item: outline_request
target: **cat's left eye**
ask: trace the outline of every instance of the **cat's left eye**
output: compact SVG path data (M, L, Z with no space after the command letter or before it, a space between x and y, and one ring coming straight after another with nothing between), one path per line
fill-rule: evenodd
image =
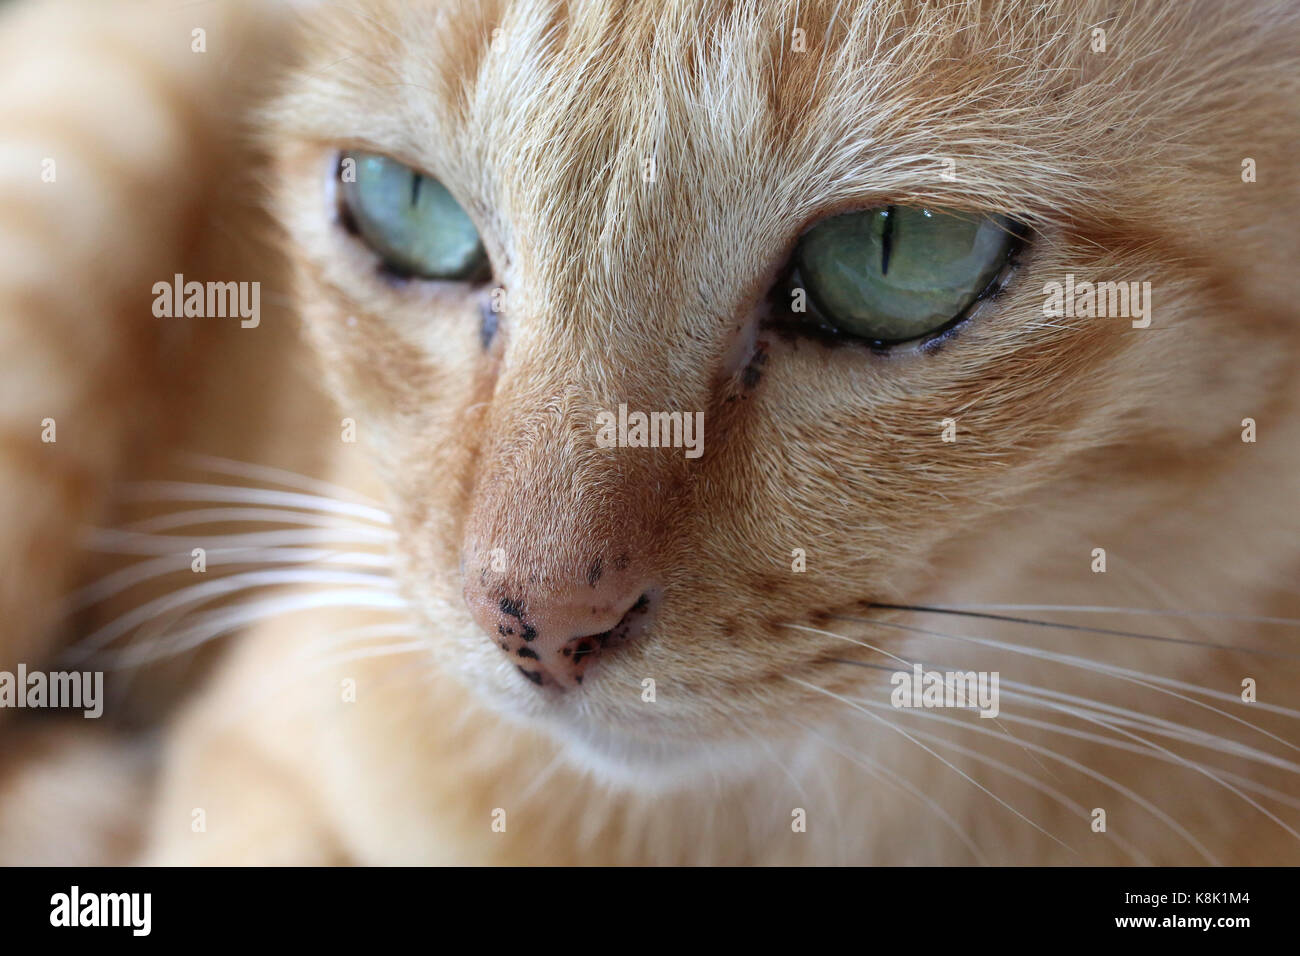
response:
M444 186L435 179L393 159L377 154L357 152L345 154L340 165L340 186L342 206L352 226L391 272L407 277L468 281L484 277L488 270L486 252L473 222Z
M894 205L827 218L803 235L794 254L799 277L824 320L835 332L882 346L923 338L940 331L965 315L977 300L992 290L1021 242L1022 228L1011 218Z

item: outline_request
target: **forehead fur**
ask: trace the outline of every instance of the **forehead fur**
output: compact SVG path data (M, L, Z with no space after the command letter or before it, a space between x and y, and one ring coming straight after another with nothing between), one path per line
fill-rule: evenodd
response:
M537 204L546 194L584 197L576 216L596 212L624 242L654 217L668 190L641 190L643 160L654 157L666 183L686 185L700 176L734 183L733 199L762 176L771 208L852 198L863 189L935 199L951 198L1005 211L1044 211L1067 199L1100 200L1094 165L1124 155L1125 144L1157 142L1173 156L1199 145L1206 121L1225 133L1217 108L1231 104L1244 117L1277 77L1275 56L1261 56L1258 36L1299 15L1285 5L1229 11L1211 2L1129 5L1083 1L1026 8L1000 3L877 2L726 4L605 2L386 0L355 6L329 5L306 21L304 50L311 68L283 119L307 132L368 138L417 160L431 153L463 173L482 172ZM944 160L956 159L960 189L945 188L938 173ZM1107 52L1092 52L1093 29L1107 32ZM328 96L332 110L295 110Z

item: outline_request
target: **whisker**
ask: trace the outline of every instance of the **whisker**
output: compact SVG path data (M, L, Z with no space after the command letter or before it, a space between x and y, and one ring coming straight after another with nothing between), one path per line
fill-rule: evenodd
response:
M298 685L331 669L341 663L346 663L342 655L321 655L320 648L344 647L395 638L410 638L412 633L409 624L398 622L386 622L351 628L330 634L296 650L292 658L301 664L292 668L292 681ZM265 680L249 688L241 695L240 706L225 709L221 717L221 726L232 726L270 701L283 708L289 700L295 708L308 706L312 695L286 695L284 682ZM415 641L404 641L390 646L387 653L373 655L374 658L395 657L416 653L420 648L414 647ZM411 664L404 663L398 674L404 679L411 673Z
M1300 834L1284 821L1241 790L1201 765L1189 760L1137 735L1115 726L1111 722L1097 718L1092 718L1082 714L1077 714L1082 718L1106 727L1167 754L1178 762L1195 770L1236 795L1299 841ZM1073 709L1061 707L1064 712L1071 713Z
M1163 754L1119 740L1098 735L1066 726L1021 715L1015 715L1003 712L999 719L1098 744L1114 749L1171 763L1177 762ZM1220 773L1240 786L1291 808L1300 810L1300 799L1267 786L1245 776L1221 769ZM835 657L832 662L889 673L892 669L883 665ZM915 711L923 716L932 717L941 716L927 711ZM993 731L980 727L979 731L996 737ZM975 729L975 725L970 725L958 720L957 725ZM1047 707L1035 699L1030 699L1030 704ZM855 697L861 703L875 703ZM1023 746L1035 747L1026 741ZM1270 756L1270 762L1278 759Z
M1017 809L980 784L959 768L923 744L917 741L900 727L859 706L851 700L840 695L797 678L787 676L786 679L845 703L910 740L920 748L933 756L956 773L1035 829L1074 855L1079 855L1072 848Z
M411 637L412 631L409 624L390 622L386 622L357 626L341 631L333 632L315 640L309 647L302 649L300 657L304 659L320 659L315 652L322 646L328 648L362 643L374 639L398 637Z
M1187 638L1178 638L1112 629L982 612L960 610L954 607L906 605L876 603L870 606L875 609L899 610L991 620L1062 630L1121 637L1205 648L1282 659L1300 661L1300 654L1282 652L1259 648L1243 647Z
M785 626L797 629L809 631L837 638L878 652L911 668L915 662L907 660L868 643L852 639L836 633L807 626L790 624ZM1018 743L1018 739L994 717L994 721L1008 737ZM1031 758L1047 773L1052 776L1051 771L1030 754ZM945 686L951 689L952 685L947 677L943 677Z
M191 541L180 535L154 535L111 529L91 529L84 547L95 552L146 555L174 554L180 550L189 551L192 547L201 546L207 549L293 546L338 543L363 543L386 544L394 540L394 534L376 528L355 528L315 529L293 529L213 535L196 535Z
M825 761L812 761L812 769L816 772L820 785L820 793L829 803L831 822L835 832L842 832L844 825L841 805L835 783ZM751 730L746 721L737 717L733 717L729 720L736 728L752 736L757 737L756 731ZM794 772L780 761L765 737L759 739L770 753L773 759L790 777ZM835 850L837 865L841 865L845 859L845 845L837 841ZM800 746L796 748L795 757L802 756L802 746L804 742L800 740ZM814 802L811 796L802 797L809 803ZM806 792L800 787L801 796ZM780 720L783 715L776 715Z
M124 526L124 530L139 533L152 533L186 527L230 523L275 523L298 526L310 526L328 528L340 527L340 515L327 515L262 506L246 507L218 507L194 509L168 513L140 520Z
M777 766L799 795L806 802L810 802L808 794L801 781L797 779L787 766L779 758L769 742L760 734L751 729L743 721L735 721L734 725L763 747L769 757Z
M1141 672L1031 647L975 637L949 634L897 623L865 619L848 618L859 622L942 638L998 648L1032 657L1057 662L1063 665L1105 674L1190 703L1255 731L1293 750L1300 750L1296 745L1252 723L1206 703L1157 685L1174 682ZM1277 707L1267 709L1300 718L1300 713ZM1210 694L1206 689L1188 685L1195 690Z
M1126 708L1043 688L1003 679L999 686L1013 689L1006 695L1037 703L1035 694L1066 699L1081 705L1124 715L1129 723L1158 734L1234 756L1241 757L1293 772L1300 772L1300 766L1227 738L1194 728L1184 727L1176 723ZM835 662L890 672L890 668L880 665L840 658L835 658ZM928 661L905 661L910 666L914 663L954 670L962 669L946 664L938 664ZM852 640L829 631L816 631L834 637L840 637L854 644L876 650L872 645ZM1002 728L1013 741L1020 742L1006 728ZM1001 727L1000 718L994 718L993 722ZM1021 688L1026 693L1017 693L1013 688ZM904 659L889 655L898 661Z
M938 735L913 729L912 734L937 746L948 748L972 760L990 767L1042 793L1077 816L1084 821L1090 821L1091 815L1089 810L1070 798L1019 769L995 758ZM1111 838L1122 851L1142 865L1151 865L1151 860L1134 848L1130 842L1107 830L1106 835Z
M319 496L331 498L349 498L358 503L378 507L378 502L354 490L284 469L215 456L194 454L182 455L182 460L196 469L242 478L256 482L261 481L299 489Z
M290 548L240 548L207 550L205 559L208 568L245 564L339 564L357 567L392 568L392 558L385 554L294 547ZM145 560L104 576L78 590L68 597L68 612L77 611L101 602L132 587L167 574L191 571L192 561L188 552Z
M97 659L103 659L105 669L124 670L161 660L191 650L214 638L270 617L302 610L311 610L331 607L402 611L408 610L408 604L398 595L372 589L356 590L332 590L316 592L296 592L286 595L262 599L212 611L200 616L200 622L169 637L165 647L137 645L115 652L101 652Z
M381 590L393 590L396 586L390 577L362 573L329 571L311 568L295 568L247 572L195 584L151 601L124 614L102 626L68 649L73 659L79 659L109 643L132 629L172 609L252 588L281 584L362 585Z
M1115 738L1111 738L1059 724L1022 715L1006 714L1006 719L1012 722L1100 745L1167 763L1178 765L1178 761L1162 752L1153 750ZM1216 768L1225 779L1229 779L1239 786L1290 808L1300 810L1300 799L1259 782L1249 777L1221 768ZM938 716L925 712L916 712L931 716Z
M1159 609L1105 606L1036 604L964 604L917 605L899 605L873 604L874 607L936 612L982 612L1015 611L1041 613L1070 612L1215 620L1229 622L1271 624L1285 626L1300 627L1300 619L1270 616L1261 616L1191 610Z
M1212 865L1222 865L1216 856L1190 832L1167 813L1125 785L1071 758L1039 744L1025 743L1033 750L1114 790L1154 816L1181 837ZM927 710L910 710L908 715L921 719L931 719L976 733L997 738L996 732L972 722ZM1098 743L1109 744L1108 739L1078 732L1070 733L1056 725L1027 718L1011 717L1012 721L1065 733ZM878 701L858 699L863 705L898 712L891 704ZM1145 750L1130 745L1119 748L1145 755Z
M331 666L356 660L361 660L389 656L399 656L403 654L421 651L427 652L429 648L427 642L417 639L390 644L356 649L332 656L324 660L324 665Z
M307 493L205 483L176 481L150 481L124 484L125 496L133 500L146 500L216 502L235 504L266 504L317 512L345 515L383 526L391 525L391 519L387 512L375 507Z
M834 740L796 719L787 717L788 721L798 726L818 739L826 746L847 760L881 780L890 783L936 814L945 825L949 827L981 866L990 866L991 862L970 836L943 806L902 775L862 754L847 750Z
M913 662L864 641L829 631L805 625L786 624L785 627L836 638L844 641L876 652L910 668Z
M1065 712L1141 741L1154 751L1168 757L1171 761L1195 768L1238 796L1278 825L1294 835L1294 831L1284 822L1259 804L1200 764L1194 763L1143 738L1129 734L1115 725L1115 721L1094 716L1089 718L1083 712L1068 708L1061 708L1049 702L1035 699L1027 694L1017 693L1013 690L1007 696L1024 699L1035 705ZM1246 747L1244 753L1235 751L1235 754L1293 772L1300 772L1300 767ZM1163 733L1164 736L1172 736L1183 741L1208 747L1219 752L1233 753L1233 751L1175 733ZM1122 711L1143 719L1147 716L1122 708L1115 708L1096 702L1087 702L1097 706ZM1062 694L1038 688L1041 692L1078 700L1074 695ZM1026 686L1008 681L1002 681L1002 687ZM962 721L953 720L954 725L975 729ZM863 663L862 665L875 669L888 670L888 668ZM859 662L843 660L847 664L859 664ZM1205 735L1217 740L1223 740L1212 735ZM993 734L983 728L978 728L983 732ZM1165 724L1169 722L1151 718Z
M1002 688L1012 688L1007 695L1039 704L1038 697L1062 699L1094 711L1109 712L1121 723L1163 736L1228 755L1250 760L1293 773L1300 773L1299 765L1224 737L1194 728L1182 726L1174 722L1119 706L1091 700L1045 688L1035 688L1012 681L1002 680ZM1023 692L1017 692L1016 688L1021 688Z

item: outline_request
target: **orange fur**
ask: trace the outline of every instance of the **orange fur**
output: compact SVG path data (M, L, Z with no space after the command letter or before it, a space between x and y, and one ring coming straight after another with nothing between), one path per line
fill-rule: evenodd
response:
M394 567L408 611L292 614L251 627L171 730L148 861L387 862L1293 862L1300 858L1290 771L1241 756L1210 755L1218 780L1187 765L1207 752L1112 718L1123 707L1287 757L1232 716L1286 738L1290 717L1232 701L1244 676L1258 678L1262 703L1293 707L1300 687L1294 662L1090 633L870 609L871 603L1121 606L1296 618L1295 425L1297 186L1290 178L1300 18L1289 3L1261 1L1230 13L1209 2L1121 5L1069 0L1032 7L995 3L732 4L375 1L307 8L275 94L255 114L298 307L338 414L356 421L360 443L343 445L327 428L279 439L303 448L301 469L381 496L395 530ZM888 202L957 207L1024 218L1036 233L1008 286L938 347L879 354L786 336L766 322L766 292L802 230L830 213ZM439 178L477 223L508 304L487 350L479 339L486 289L384 280L369 252L335 222L330 171L347 147L383 152ZM507 554L497 593L541 600L569 586L598 556L662 587L651 632L605 659L579 694L538 695L471 618L461 592L495 547ZM1074 700L1007 696L1001 728L939 724L871 709L888 698L887 671L912 660L976 668ZM1136 330L1124 319L1045 319L1042 286L1067 274L1153 283L1153 326ZM705 411L705 454L594 447L591 421L615 406ZM1059 621L1292 653L1287 629L1244 621L1092 615ZM1009 651L1011 643L1210 688L1217 714L1137 680ZM399 655L339 657L328 635L394 621L416 647ZM276 402L335 411L316 391L270 390ZM1258 444L1239 440L1244 417L1261 423ZM1112 559L1106 575L1088 569L1095 546ZM1109 810L1107 834L1089 829L1092 808ZM1107 29L1109 53L1089 51L1095 26ZM1241 182L1244 156L1258 161L1259 183ZM792 809L808 810L808 833L790 831ZM945 418L958 420L958 442L940 441ZM206 808L209 830L190 830L193 808ZM1017 719L1068 724L1072 738ZM356 681L356 703L340 702L340 682ZM794 548L807 551L807 572L790 571ZM793 27L807 31L807 53L791 48ZM656 680L658 701L642 700L643 679Z

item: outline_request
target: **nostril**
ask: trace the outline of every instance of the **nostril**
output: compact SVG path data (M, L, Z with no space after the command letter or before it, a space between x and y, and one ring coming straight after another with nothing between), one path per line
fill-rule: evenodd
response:
M579 603L559 599L560 595L550 594L547 601L532 596L501 598L475 604L481 624L495 631L495 642L527 680L540 686L568 688L582 684L588 669L598 657L632 641L648 628L657 599L657 589L642 590L630 603L608 600L602 605L592 607L588 596ZM596 631L591 625L607 624L612 620L613 624Z
M631 551L616 550L603 555L587 552L578 557L551 556L545 564L545 573L536 566L519 562L507 572L487 573L486 554L480 547L465 551L462 585L466 606L476 624L528 681L545 686L573 687L579 683L596 658L630 642L647 630L660 600L661 588L644 564L634 559Z
M651 592L644 592L613 627L605 631L572 638L560 650L561 657L571 664L575 670L574 677L576 683L582 683L582 672L588 660L606 650L626 643L643 631L647 625L652 601Z

